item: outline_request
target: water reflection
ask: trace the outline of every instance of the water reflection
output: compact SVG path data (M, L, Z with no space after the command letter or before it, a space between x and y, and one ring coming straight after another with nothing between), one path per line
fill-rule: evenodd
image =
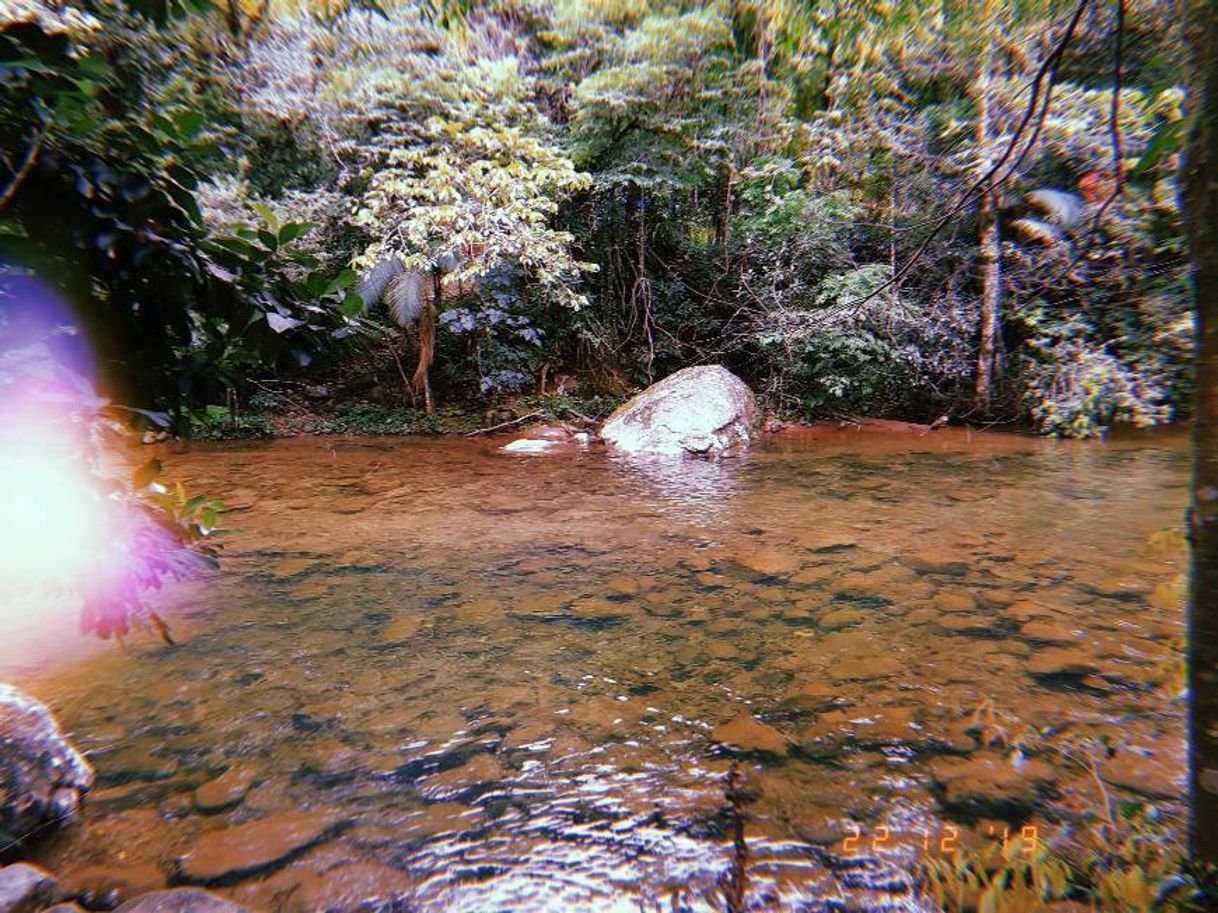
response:
M740 478L747 455L720 459L616 455L607 458L614 470L617 484L625 490L645 495L656 502L660 511L690 524L711 527L728 521L733 507L732 501L740 486Z

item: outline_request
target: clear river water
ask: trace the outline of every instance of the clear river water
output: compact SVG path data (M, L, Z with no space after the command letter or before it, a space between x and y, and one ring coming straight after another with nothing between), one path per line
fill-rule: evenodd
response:
M595 450L539 455L502 453L503 439L309 439L157 449L169 476L231 504L221 571L171 590L158 603L181 643L169 647L146 635L50 665L7 656L0 674L48 702L99 771L81 823L43 846L40 858L66 877L156 882L203 880L254 910L583 911L724 910L734 876L746 910L923 909L906 876L918 854L1036 825L1041 839L1059 839L1098 801L1088 773L1054 756L1024 762L973 724L1110 737L1119 750L1104 775L1115 794L1153 800L1178 815L1184 765L1181 709L1162 686L1182 624L1177 581L1183 562L1160 532L1181 525L1188 455L1182 435L1083 444L949 430L922 436L848 432L778 436L746 455L721 461L627 460ZM261 820L263 831L228 829Z

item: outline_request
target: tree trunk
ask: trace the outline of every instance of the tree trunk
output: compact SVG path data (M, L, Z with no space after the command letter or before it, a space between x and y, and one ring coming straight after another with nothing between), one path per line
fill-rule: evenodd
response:
M1002 309L1001 242L998 220L998 194L992 179L987 179L982 189L979 213L979 260L981 289L978 354L975 399L976 408L984 414L991 404ZM992 117L990 105L991 77L988 55L978 75L975 91L977 114L976 140L980 151L977 178L987 175L992 165L989 152L992 138Z
M1218 18L1213 0L1189 0L1187 35L1190 52L1189 106L1194 120L1188 137L1182 197L1192 263L1195 315L1196 399L1195 403L1193 480L1189 524L1192 557L1189 616L1189 705L1191 814L1190 851L1197 860L1218 866Z
M433 290L431 296L426 296L418 320L419 346L419 355L412 381L415 391L421 390L427 415L432 414L434 407L429 372L434 356L437 316L442 300L442 271L433 268L432 273Z
M722 250L724 274L729 272L730 264L729 249L733 191L734 166L730 157L725 164L723 173L719 217L716 229L716 241Z
M979 411L984 412L990 408L996 363L997 343L1000 330L1002 305L1001 294L1001 240L997 218L995 193L991 187L984 192L981 200L979 254L981 277L980 323L975 401Z

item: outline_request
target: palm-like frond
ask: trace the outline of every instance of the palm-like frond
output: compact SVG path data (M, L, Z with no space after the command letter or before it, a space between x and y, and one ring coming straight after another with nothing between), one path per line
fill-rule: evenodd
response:
M1027 201L1050 221L1058 226L1069 228L1081 221L1086 215L1086 202L1076 194L1049 188L1041 188L1027 194Z
M380 261L362 276L356 290L363 301L366 310L382 299L390 282L405 270L399 257L393 256Z
M1064 236L1060 227L1042 220L1030 218L1021 218L1012 222L1011 227L1013 231L1026 241L1050 245L1060 242Z
M395 322L401 326L405 326L417 320L422 312L429 290L430 278L419 270L401 270L388 283L384 293L384 301Z

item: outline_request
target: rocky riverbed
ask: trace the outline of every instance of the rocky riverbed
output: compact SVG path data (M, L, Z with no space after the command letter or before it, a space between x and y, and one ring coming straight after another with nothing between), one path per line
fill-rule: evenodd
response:
M1183 764L1180 711L1166 687L1182 620L1175 584L1180 560L1158 533L1177 523L1184 498L1185 451L1174 441L1092 446L938 432L929 437L777 437L741 456L718 461L620 462L598 451L553 457L502 453L502 441L290 441L162 453L171 471L199 490L227 490L241 534L230 542L221 574L172 594L177 648L145 640L48 673L10 661L5 674L46 699L97 772L79 822L38 847L35 861L55 873L64 893L99 908L168 887L205 889L250 910L633 910L678 898L679 909L718 910L722 878L737 866L732 823L743 814L750 903L789 909L921 909L909 879L913 862L946 839L978 844L1033 823L1046 840L1065 841L1098 801L1090 775L1050 753L1016 764L1008 744L1027 727L1046 738L1108 736L1116 751L1101 772L1113 795L1157 804L1168 821L1178 812ZM734 763L744 780L737 795L726 787Z

